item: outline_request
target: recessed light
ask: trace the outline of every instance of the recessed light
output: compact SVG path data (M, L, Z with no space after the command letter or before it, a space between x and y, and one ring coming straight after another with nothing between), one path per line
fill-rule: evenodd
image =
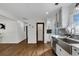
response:
M48 12L45 13L48 14Z

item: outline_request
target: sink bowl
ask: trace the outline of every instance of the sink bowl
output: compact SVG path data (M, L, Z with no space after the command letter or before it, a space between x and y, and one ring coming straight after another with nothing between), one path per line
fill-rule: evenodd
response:
M79 42L72 40L66 38L62 38L61 40L69 44L79 44Z
M52 37L54 37L58 39L59 38L60 39L61 38L65 38L65 36L57 35L52 35Z

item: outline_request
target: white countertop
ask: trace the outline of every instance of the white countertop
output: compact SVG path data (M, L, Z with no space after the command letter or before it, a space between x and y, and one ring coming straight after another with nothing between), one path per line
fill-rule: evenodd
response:
M65 37L71 40L79 42L79 40L77 39L72 39L74 38Z
M65 38L66 36L54 35L50 35L56 38Z
M79 48L79 44L70 44L74 47Z
M50 35L56 38L67 38L71 40L73 40L79 42L79 40L71 38L65 36L55 35ZM79 48L79 44L68 44L74 47Z
M56 38L67 38L71 40L79 42L79 39L76 39L70 38L66 36L54 35L50 35Z

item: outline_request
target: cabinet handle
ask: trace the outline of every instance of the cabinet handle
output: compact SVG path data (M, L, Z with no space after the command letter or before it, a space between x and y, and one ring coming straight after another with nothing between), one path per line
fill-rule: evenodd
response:
M79 53L78 54L79 56Z
M74 51L77 51L75 48Z

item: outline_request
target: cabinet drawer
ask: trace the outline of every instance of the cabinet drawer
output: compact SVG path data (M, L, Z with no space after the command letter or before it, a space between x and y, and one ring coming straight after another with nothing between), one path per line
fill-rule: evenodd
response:
M72 48L72 55L75 56L79 56L79 48L73 47Z
M56 46L56 54L59 56L61 56L61 52L60 54L61 51L61 48L57 43Z
M62 56L70 56L70 54L63 49L62 48L62 53L61 51Z

